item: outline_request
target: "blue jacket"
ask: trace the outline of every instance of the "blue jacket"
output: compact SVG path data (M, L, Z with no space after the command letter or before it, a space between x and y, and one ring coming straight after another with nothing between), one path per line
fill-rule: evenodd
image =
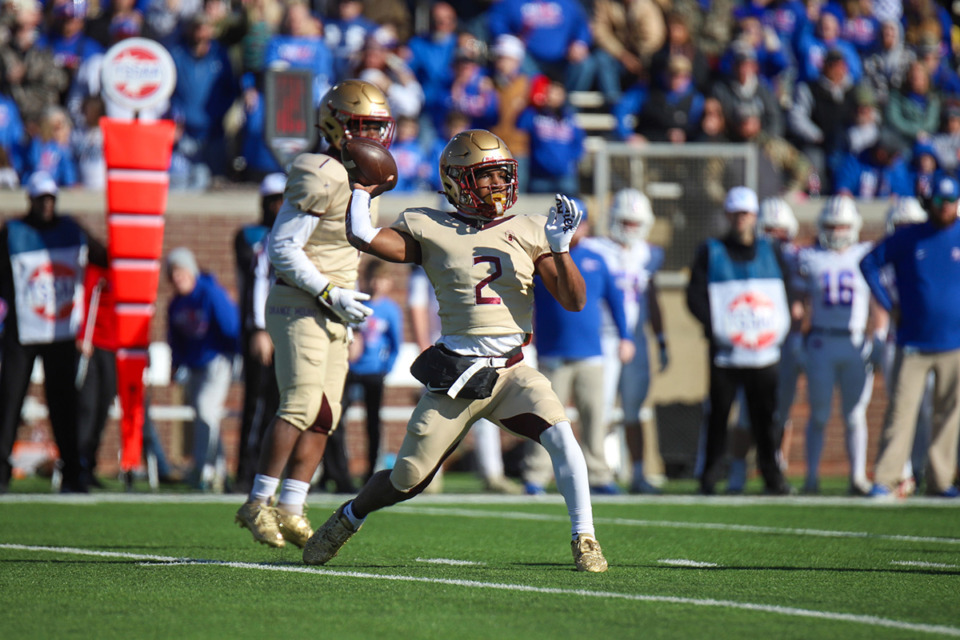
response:
M927 352L941 352L960 348L960 238L960 222L946 229L939 229L928 222L901 228L882 241L861 261L860 268L876 299L887 310L892 310L892 300L881 279L881 272L886 265L893 265L901 312L897 333L897 344Z
M188 46L183 43L174 46L170 52L176 66L177 82L171 101L172 107L181 109L185 119L185 133L201 142L223 136L223 118L237 96L237 85L229 59L219 43L213 41L206 56L196 59Z
M579 244L570 249L570 256L581 272L585 281L587 298L583 311L571 312L564 309L549 292L539 277L535 278L534 300L535 326L534 338L538 357L551 356L578 360L602 355L601 332L603 317L601 301L606 303L617 326L621 339L630 339L624 308L624 293L618 286L603 257L599 254Z
M892 195L913 196L914 190L906 163L899 156L889 166L881 167L872 161L872 150L868 149L857 155L847 153L841 161L835 180L836 193L846 189L856 198L886 198Z
M31 174L37 171L43 171L48 172L59 186L72 186L78 182L77 169L69 147L61 145L54 141L43 142L35 136L30 142L25 155L22 183L26 184Z
M558 116L545 113L533 107L528 107L519 116L516 129L528 132L530 137L530 175L534 177L558 177L575 175L578 161L583 154L585 133L575 122L572 110L566 110Z
M25 131L17 105L10 97L0 94L0 145L7 153L12 167L20 174L23 170L23 150L22 145L24 141Z
M613 106L612 113L616 120L615 130L620 140L627 140L636 130L638 117L650 93L650 87L645 82L635 84L624 91L619 102Z
M410 51L409 65L423 89L425 97L424 108L431 116L435 124L442 125L442 119L446 109L446 100L453 82L452 64L456 47L456 35L451 35L439 40L419 36L411 38L408 44Z
M557 62L565 60L569 46L577 40L591 46L590 20L581 3L574 0L520 0L495 2L488 11L488 24L492 41L502 34L511 34L523 39L529 56L541 62Z
M393 369L402 341L403 324L400 307L388 297L377 297L366 304L373 309L373 313L362 323L360 330L363 341L363 351L360 357L350 365L350 372L360 375L386 375Z
M240 330L239 313L236 305L211 274L201 273L192 292L185 296L174 296L168 308L168 342L171 348L173 370L183 365L193 369L203 367L220 353L230 357L239 351L239 334Z

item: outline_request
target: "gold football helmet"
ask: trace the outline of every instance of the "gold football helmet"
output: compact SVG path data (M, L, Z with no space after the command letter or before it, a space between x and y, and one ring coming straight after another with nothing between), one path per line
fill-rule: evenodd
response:
M387 99L381 90L369 82L350 79L336 84L324 95L319 110L318 119L319 127L332 147L339 149L345 136L370 138L379 141L384 147L389 147L393 139L395 122L391 115Z
M445 147L441 155L439 170L444 193L448 201L460 211L467 214L491 219L499 217L516 202L518 193L517 172L517 162L503 141L497 135L485 130L467 130L454 136ZM507 173L507 183L503 188L495 189L485 196L479 194L477 178L489 169L501 169Z

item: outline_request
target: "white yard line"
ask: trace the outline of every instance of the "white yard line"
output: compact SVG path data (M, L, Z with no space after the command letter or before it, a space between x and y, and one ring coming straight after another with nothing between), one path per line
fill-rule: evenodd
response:
M872 539L893 541L935 543L954 545L960 545L960 538L951 538L889 534L880 534L858 531L827 530L702 522L666 521L617 518L594 518L595 524L621 525L627 526L726 531L752 533L837 538ZM490 511L469 509L419 507L402 505L393 509L393 513L405 513L419 515L467 517L566 522L568 518L562 515Z
M484 566L486 563L481 562L461 560L440 558L425 558L417 557L415 561L423 563L456 566Z
M619 593L615 592L539 587L528 585L434 578L415 576L374 574L352 571L340 571L297 565L276 565L177 558L63 547L50 547L10 544L0 544L0 549L122 558L144 561L154 560L160 566L180 566L184 565L225 567L241 569L310 574L334 577L445 585L477 589L485 589L615 600L620 600L744 610L787 616L845 622L924 633L938 634L953 637L960 637L960 627L915 623L867 615L822 611L783 606L710 599L702 599L655 595Z
M659 559L658 563L670 566L698 568L714 568L720 566L716 563L696 561L687 559Z
M933 568L950 569L956 569L960 568L960 565L930 562L920 561L891 561L891 565L907 566Z

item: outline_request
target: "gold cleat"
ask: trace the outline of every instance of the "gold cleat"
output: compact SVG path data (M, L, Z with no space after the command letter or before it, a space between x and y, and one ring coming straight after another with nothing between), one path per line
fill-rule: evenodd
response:
M343 503L334 513L310 538L303 548L303 563L310 565L320 565L324 564L337 555L339 551L360 527L354 529L348 518L342 514L347 503Z
M571 546L576 566L578 571L599 573L607 570L608 564L603 554L599 543L594 537L586 534L578 534L577 539L571 542Z
M280 508L276 509L280 533L285 541L289 542L298 547L303 548L307 541L313 535L314 531L305 513L303 515L286 513Z
M278 516L274 507L266 504L247 502L242 505L235 516L236 522L251 531L255 541L277 548L285 547L285 542L279 527Z

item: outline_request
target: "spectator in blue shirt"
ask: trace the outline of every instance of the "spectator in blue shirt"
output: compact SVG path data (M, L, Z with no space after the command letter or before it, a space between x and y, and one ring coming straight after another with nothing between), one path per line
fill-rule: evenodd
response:
M184 385L190 405L195 410L193 458L194 469L190 475L190 484L205 491L222 489L226 476L226 465L220 433L220 425L232 377L233 356L239 352L240 322L238 308L212 274L201 273L193 253L184 246L170 251L166 258L167 274L175 292L168 308L168 340L171 350L171 364L177 380Z
M875 484L870 496L879 498L892 496L911 451L916 425L916 418L929 371L934 373L933 401L934 405L929 461L928 494L951 498L960 496L956 486L958 429L960 424L960 304L960 223L957 216L957 201L960 196L960 186L954 178L943 177L936 184L932 208L927 222L899 229L879 243L862 261L860 266L875 298L891 315L897 326L896 339L897 346L889 404L886 412L875 472ZM899 304L895 305L884 285L882 272L891 266L894 270Z
M416 76L424 92L424 105L421 120L421 128L425 145L430 146L442 130L446 111L448 107L447 100L453 80L453 59L457 46L457 15L452 6L446 2L437 2L430 8L430 31L426 34L415 36L407 43L410 54L409 65ZM443 145L449 140L445 139Z
M949 58L944 58L941 52L940 43L933 36L927 35L916 48L916 57L924 65L930 76L931 86L940 93L943 100L960 96L960 77L955 70L950 67Z
M305 69L313 72L313 104L318 105L322 97L330 87L334 77L333 56L322 38L322 24L310 13L309 8L302 0L288 4L282 24L282 32L269 39L263 61L265 69ZM242 85L246 118L243 129L244 142L242 151L250 177L257 178L269 173L280 171L280 165L267 146L264 136L265 101L261 92L262 79L258 79L255 74L247 72L242 79Z
M93 55L104 53L104 48L97 41L87 36L84 32L85 3L72 0L55 0L52 4L50 28L48 36L40 38L37 45L52 51L56 63L59 68L67 70L72 79L82 62Z
M30 175L37 172L44 172L52 176L58 186L72 186L78 182L77 170L70 146L72 127L66 110L58 106L47 107L42 116L39 134L32 137L26 150L25 167L23 179L25 184Z
M835 193L846 194L858 199L884 199L893 196L914 196L907 165L900 156L898 146L887 133L883 133L874 145L858 154L847 152L841 160L835 178Z
M537 90L533 91L532 105L523 111L518 119L517 129L529 133L530 162L529 193L558 193L579 194L578 163L584 152L585 133L576 123L573 111L567 102L567 92L562 82L548 78L542 97L537 97ZM536 78L532 85L538 85Z
M396 120L396 137L390 148L391 153L396 161L398 170L397 185L392 191L399 192L415 192L429 189L429 175L434 165L427 162L427 157L419 141L419 124L417 119L406 116L398 116Z
M873 14L871 2L864 7L864 3L847 0L840 2L833 0L824 7L824 11L828 11L836 15L840 24L840 36L843 40L852 44L861 56L865 56L875 51L880 35L880 22Z
M506 32L522 39L526 47L529 64L533 66L527 70L551 74L564 79L564 84L572 91L589 90L594 75L589 55L592 38L590 30L590 20L581 2L574 0L518 0L495 2L488 14L488 26L492 40Z
M833 13L824 10L820 16L815 32L801 39L798 63L799 80L806 82L815 81L819 76L828 52L833 49L838 50L843 56L854 84L859 83L863 75L863 68L860 56L855 47L840 37L840 26L837 16Z
M698 92L692 81L692 66L688 59L679 55L672 56L661 84L652 90L638 118L636 132L645 139L652 142L670 142L674 144L681 144L689 140L696 131L702 116L704 99L703 95Z
M23 171L23 151L22 146L25 140L25 130L16 103L8 96L0 93L0 147L4 150L11 165L18 174Z
M374 259L367 264L364 271L364 290L372 295L368 304L374 312L364 320L355 336L351 349L351 361L344 394L346 400L340 426L337 430L343 432L346 410L350 403L362 397L365 405L366 429L368 439L367 454L368 466L363 478L365 482L376 470L381 438L381 420L380 413L384 389L384 380L394 367L402 343L403 329L402 312L398 304L389 297L392 286L392 280L386 268L386 263Z
M571 242L570 255L584 277L587 297L584 307L580 312L565 311L547 290L540 278L535 278L534 298L535 330L534 335L539 370L548 378L561 401L565 404L572 398L579 414L580 438L587 465L591 493L618 494L622 492L605 460L604 449L608 420L605 415L604 372L601 333L604 304L609 310L620 334L621 350L627 350L625 361L629 361L633 354L633 345L624 310L624 291L620 289L603 256L579 242L589 233L585 206L581 205L584 216ZM523 467L523 478L527 494L540 494L553 475L549 456L542 446L531 441L526 443Z
M458 48L454 58L454 78L448 98L448 110L455 110L465 114L471 118L470 128L487 129L494 127L499 118L499 96L490 77L482 66L479 51L471 47Z
M376 31L379 25L363 16L364 6L360 0L339 0L337 4L337 18L327 21L324 28L324 39L329 49L333 52L334 60L335 81L351 78L351 71L357 57L368 37Z
M226 143L223 125L223 118L237 96L237 85L229 59L224 48L213 39L214 32L210 17L201 12L193 16L186 27L183 40L170 51L176 67L177 80L171 103L174 108L181 110L184 116L184 149L190 159L204 163L215 177L225 174Z

